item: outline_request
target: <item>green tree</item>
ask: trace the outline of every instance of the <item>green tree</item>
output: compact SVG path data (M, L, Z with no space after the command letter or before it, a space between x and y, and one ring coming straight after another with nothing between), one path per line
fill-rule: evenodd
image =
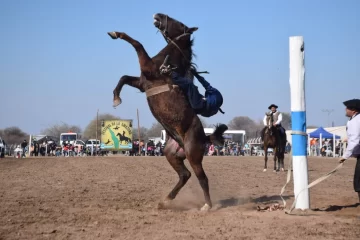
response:
M292 128L291 121L291 115L292 114L288 113L284 112L286 113L282 113L282 123L281 123L283 127L287 130L290 130Z
M140 139L143 140L147 140L148 138L148 129L144 127L140 127L140 137L141 135ZM139 139L139 133L138 128L133 128L133 137L134 141L135 139Z
M18 145L22 143L25 140L29 141L29 134L28 134L23 131L18 127L12 126L14 127L9 127L2 130L0 130L0 135L8 146L9 145L15 144Z
M153 123L152 127L149 129L148 129L147 133L147 137L160 137L161 135L161 130L164 130L163 126L158 122L154 123Z
M259 137L259 133L262 128L262 126L254 121L254 120L246 116L239 116L235 117L230 121L228 125L229 129L234 130L245 130L246 132L247 138L254 138L257 134Z
M82 132L82 129L78 126L74 125L70 125L66 123L61 123L63 124L56 124L52 125L47 128L42 130L41 133L45 135L54 137L55 139L59 139L61 133L66 133L70 131L78 134Z

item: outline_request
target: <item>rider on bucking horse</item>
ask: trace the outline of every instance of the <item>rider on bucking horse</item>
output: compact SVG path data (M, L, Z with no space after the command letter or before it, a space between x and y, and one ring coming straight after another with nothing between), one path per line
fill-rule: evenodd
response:
M223 102L223 98L221 94L217 89L212 87L196 70L191 68L191 73L195 76L205 89L205 96L199 93L198 87L194 84L192 80L184 77L179 76L178 72L172 71L177 68L168 64L167 62L168 56L160 67L161 74L166 74L170 75L174 84L179 86L186 95L192 108L195 110L196 114L199 114L204 117L210 117L214 115L219 111L224 114L220 107L222 106Z
M283 135L285 134L285 130L282 126L281 124L282 120L282 113L278 111L277 110L278 106L274 104L272 104L267 108L271 111L269 113L265 114L263 121L265 127L264 128L261 132L261 138L264 139L265 130L269 127L270 127L268 121L268 117L273 118L273 126L277 128L279 134Z

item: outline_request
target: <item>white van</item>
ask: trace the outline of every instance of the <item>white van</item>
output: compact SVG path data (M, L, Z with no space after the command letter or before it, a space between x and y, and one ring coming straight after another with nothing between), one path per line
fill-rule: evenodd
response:
M233 137L231 138L236 138L237 143L238 142L242 142L240 143L245 144L245 139L246 131L244 130L228 130L224 132L224 135L228 135ZM160 142L163 144L165 144L166 140L166 132L167 131L163 130L161 132L161 138ZM216 128L204 128L204 131L206 135L209 135L213 133L215 129Z

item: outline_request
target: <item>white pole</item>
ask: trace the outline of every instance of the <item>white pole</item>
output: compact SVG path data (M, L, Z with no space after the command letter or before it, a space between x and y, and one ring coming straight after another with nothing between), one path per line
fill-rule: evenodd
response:
M310 208L310 203L309 190L306 188L308 184L308 173L307 152L306 154L307 146L306 121L305 87L305 78L304 55L304 41L302 36L292 36L289 40L289 47L290 57L289 61L290 65L290 80L291 102L292 132L293 130L292 141L293 167L294 189L294 193L297 200L295 208L304 210ZM295 133L301 131L303 135Z

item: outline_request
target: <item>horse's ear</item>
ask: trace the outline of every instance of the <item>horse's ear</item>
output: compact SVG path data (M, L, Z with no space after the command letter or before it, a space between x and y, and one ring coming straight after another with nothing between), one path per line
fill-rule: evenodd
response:
M191 27L193 28L189 28L187 31L187 33L193 34L192 33L198 30L198 27Z

